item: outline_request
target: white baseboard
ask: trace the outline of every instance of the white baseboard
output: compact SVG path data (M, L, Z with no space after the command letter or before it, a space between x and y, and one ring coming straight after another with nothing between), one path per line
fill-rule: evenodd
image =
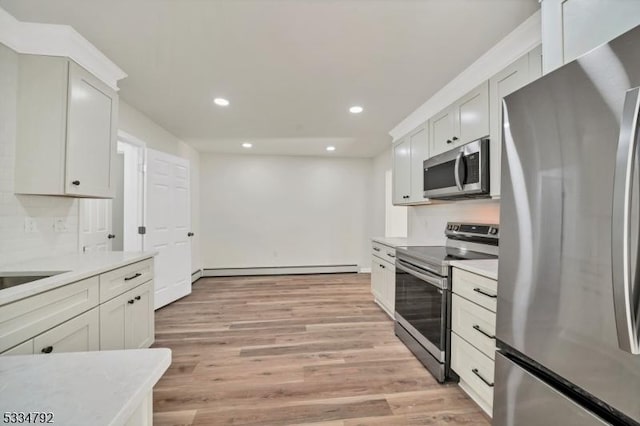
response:
M203 272L202 269L198 269L198 270L192 273L191 278L191 282L193 283L199 279L203 276Z
M238 268L204 268L201 276L208 277L239 276L274 275L320 274L327 273L358 273L358 266L354 264L352 265L329 265L305 266L262 267Z

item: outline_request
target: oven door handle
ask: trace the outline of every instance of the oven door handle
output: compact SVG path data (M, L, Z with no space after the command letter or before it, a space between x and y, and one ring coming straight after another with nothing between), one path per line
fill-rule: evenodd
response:
M440 289L446 289L446 281L442 278L436 278L425 274L409 266L401 260L396 261L396 268L401 270L434 286Z
M463 185L460 178L460 166L464 152L464 151L465 150L461 149L460 150L456 157L454 171L454 175L456 186L457 187L459 191L463 191Z

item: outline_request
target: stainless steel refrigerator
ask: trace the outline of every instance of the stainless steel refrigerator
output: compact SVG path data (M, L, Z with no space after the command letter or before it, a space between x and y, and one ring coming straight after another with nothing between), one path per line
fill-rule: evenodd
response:
M499 351L496 358L493 424L498 426L636 424L640 421L640 353L639 342L640 280L638 256L640 211L639 152L640 96L640 26L506 97L503 106L503 129L500 262L497 316L497 336Z

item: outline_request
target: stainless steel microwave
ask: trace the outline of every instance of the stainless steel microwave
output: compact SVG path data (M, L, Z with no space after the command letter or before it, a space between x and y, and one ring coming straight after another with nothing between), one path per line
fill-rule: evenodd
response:
M434 199L480 198L489 196L489 139L479 139L428 159L424 161L424 177L423 181L424 197Z

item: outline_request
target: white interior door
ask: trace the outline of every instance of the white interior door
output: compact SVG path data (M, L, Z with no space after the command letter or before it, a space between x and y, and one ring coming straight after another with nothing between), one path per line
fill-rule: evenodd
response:
M92 252L111 251L113 238L111 233L112 225L112 201L108 199L81 199L79 202L79 251L84 252Z
M184 159L157 151L147 149L146 232L144 239L144 249L158 251L155 261L154 281L155 285L155 309L161 307L191 293L191 281L190 277L191 251L188 233L190 232L189 161Z

